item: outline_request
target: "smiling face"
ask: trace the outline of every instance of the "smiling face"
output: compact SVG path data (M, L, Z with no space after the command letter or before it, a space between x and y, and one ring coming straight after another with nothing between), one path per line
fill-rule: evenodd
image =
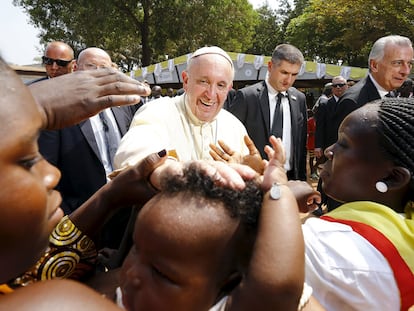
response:
M382 180L386 180L391 167L393 167L393 163L385 157L380 148L379 143L379 137L376 131L378 119L378 105L368 104L353 112L344 119L339 129L338 141L333 145L326 149L325 154L328 159L323 168L320 175L322 179L322 186L327 195L341 202L348 202L360 200L373 200L378 196L378 192L375 187L376 182Z
M157 196L147 203L140 212L135 225L134 237L134 244L122 267L120 280L124 304L128 310L173 310L177 311L208 310L216 301L232 265L231 260L235 245L234 240L235 233L238 227L238 221L231 218L220 204L205 201L196 197L189 198L186 194L181 193L174 196Z
M296 79L302 65L298 63L293 64L285 60L280 60L276 65L272 60L268 62L268 81L273 88L278 92L282 92L286 91L292 86Z
M384 55L382 59L378 60L370 59L370 71L374 78L385 90L390 91L399 88L407 78L411 71L413 58L413 49L409 46L402 46L392 43L388 43L384 49Z
M183 80L183 84L188 100L189 106L192 112L200 121L209 122L213 120L222 108L227 97L227 93L231 89L234 72L232 66L226 58L218 54L203 54L192 59L187 70L182 73Z
M37 139L41 120L39 112L33 98L27 88L13 72L0 63L0 88L2 96L0 107L0 117L3 121L0 125L0 170L2 174L0 180L0 248L1 252L0 259L1 270L0 275L0 281L4 282L24 272L38 260L48 243L48 236L64 214L58 207L61 201L60 193L52 189L57 185L60 175L59 171L42 158L38 151Z

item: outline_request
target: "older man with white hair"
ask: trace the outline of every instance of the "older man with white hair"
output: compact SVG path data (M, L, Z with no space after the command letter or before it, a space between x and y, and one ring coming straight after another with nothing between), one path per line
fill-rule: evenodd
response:
M129 130L122 140L119 148L115 157L115 164L117 168L122 168L136 163L150 153L165 149L169 151L170 157L180 161L211 159L210 150L210 144L217 145L219 140L225 141L233 151L243 155L249 154L243 138L247 133L242 123L230 113L222 108L233 82L234 72L233 62L227 53L219 47L213 46L201 48L194 52L189 59L187 69L182 73L184 94L174 97L165 97L152 101L150 105L145 105L140 108L135 115ZM165 164L166 165L173 160L169 159Z

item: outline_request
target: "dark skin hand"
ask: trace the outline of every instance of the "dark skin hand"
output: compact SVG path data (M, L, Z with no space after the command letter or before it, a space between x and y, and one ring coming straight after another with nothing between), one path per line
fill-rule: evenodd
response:
M312 188L308 183L304 181L294 180L288 181L284 170L280 169L280 174L279 181L284 181L283 183L287 185L294 195L297 201L298 206L300 212L304 213L308 213L313 211L318 208L317 203L321 203L321 198L320 193ZM269 159L274 158L279 153L284 153L277 157L277 165L282 168L286 159L280 138L276 138L273 134L269 139L269 141L273 147L268 146L270 145L265 146L265 151ZM266 186L270 188L271 184ZM286 179L286 180L282 178L283 175Z
M49 79L32 84L29 87L32 94L39 106L43 122L42 128L47 129L58 129L78 123L96 114L102 110L110 107L135 104L139 102L141 96L148 96L152 90L145 84L130 78L123 73L112 68L103 68L101 69L86 71L78 71L51 79Z
M220 148L214 145L210 144L210 154L214 160L229 163L241 163L249 166L260 174L263 174L264 168L268 165L267 161L262 159L252 140L247 136L245 136L245 143L249 150L249 155L244 156L232 150L221 140L218 141ZM318 208L317 203L320 203L321 199L319 192L314 190L307 182L301 181L287 181L283 182L288 186L295 196L299 207L299 211L303 213L308 213ZM284 152L282 148L274 149L268 145L265 149L269 159L273 157L274 152ZM273 136L270 136L269 141L272 146L277 146L281 143ZM285 155L283 154L278 159L284 163L285 159ZM280 176L280 180L282 180L284 176ZM267 185L268 189L269 189L271 185ZM282 166L284 164L278 163Z
M296 180L288 181L287 185L294 195L297 201L298 206L301 213L310 213L317 209L318 205L321 201L321 197L319 192L313 189L311 185L304 181Z
M167 158L165 149L157 153L153 153L146 157L140 162L134 166L126 168L122 171L110 182L101 187L97 192L70 215L70 218L83 233L91 237L95 235L106 220L111 216L113 212L119 208L135 205L143 205L157 192L148 181L151 174L155 169L163 164Z
M222 140L218 140L219 147L210 143L210 154L214 160L218 161L222 161L230 163L238 163L248 165L261 175L264 171L265 163L261 157L259 152L250 137L246 135L244 138L244 141L249 150L249 154L244 156L239 153L234 151Z

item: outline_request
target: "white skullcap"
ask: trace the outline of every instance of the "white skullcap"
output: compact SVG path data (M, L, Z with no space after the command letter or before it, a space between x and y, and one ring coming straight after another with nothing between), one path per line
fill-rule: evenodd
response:
M190 60L194 58L202 55L211 54L215 54L220 55L226 59L231 65L232 69L233 67L233 62L228 53L219 47L215 46L207 46L209 47L204 47L200 48L193 53L190 58Z

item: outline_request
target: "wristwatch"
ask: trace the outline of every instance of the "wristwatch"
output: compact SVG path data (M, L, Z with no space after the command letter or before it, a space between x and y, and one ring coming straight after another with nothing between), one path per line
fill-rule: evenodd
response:
M281 195L281 191L279 183L275 183L277 182L273 183L270 189L269 194L270 198L274 200L276 200L280 199Z

